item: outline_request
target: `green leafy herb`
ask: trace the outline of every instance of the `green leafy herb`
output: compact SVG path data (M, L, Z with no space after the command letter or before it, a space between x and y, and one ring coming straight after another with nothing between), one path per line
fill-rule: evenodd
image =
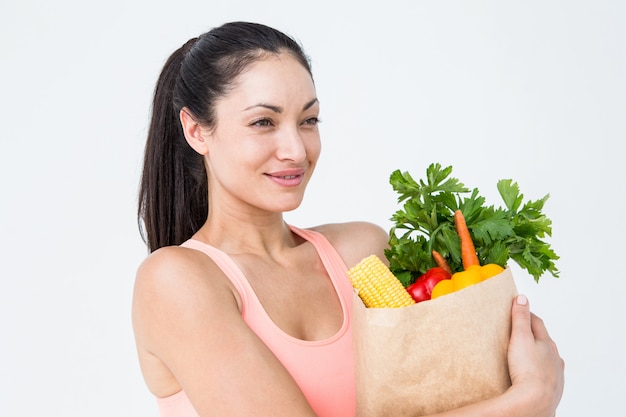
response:
M390 248L385 253L393 273L407 286L433 266L432 250L436 250L445 257L453 271L462 271L459 239L454 226L454 211L459 209L463 212L481 264L494 263L504 267L511 258L537 280L546 272L557 278L560 274L554 262L560 258L543 239L552 234L551 221L541 212L549 194L538 200L525 202L517 184L508 179L498 181L497 188L504 203L504 207L489 206L476 189L470 190L456 178L451 177L452 166L443 168L439 163L433 163L426 169L426 179L417 181L407 172L394 171L390 177L391 186L399 194L398 202L403 204L402 209L395 212L391 218L394 224L390 232Z

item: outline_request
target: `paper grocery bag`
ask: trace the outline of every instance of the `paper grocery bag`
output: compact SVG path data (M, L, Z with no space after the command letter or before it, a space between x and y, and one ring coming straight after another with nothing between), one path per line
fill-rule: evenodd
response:
M354 293L354 337L357 392L357 417L391 416L396 417L425 415L455 408L500 394L510 386L506 354L510 335L512 302L517 292L511 272L507 267L504 272L487 280L451 294L403 308L366 308L358 295Z

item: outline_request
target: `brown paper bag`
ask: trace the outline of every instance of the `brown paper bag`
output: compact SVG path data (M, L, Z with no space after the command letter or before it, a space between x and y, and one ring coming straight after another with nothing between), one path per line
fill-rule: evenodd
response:
M511 305L517 291L509 268L500 274L480 283L436 299L402 308L366 308L355 292L354 299L354 335L357 390L357 417L392 416L396 417L425 415L455 408L500 394L510 386L506 355L510 333Z

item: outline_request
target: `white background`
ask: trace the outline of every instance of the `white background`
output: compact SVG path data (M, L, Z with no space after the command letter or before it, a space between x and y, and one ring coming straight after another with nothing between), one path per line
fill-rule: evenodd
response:
M146 253L136 227L136 195L153 85L167 56L189 38L229 20L251 20L273 25L299 39L311 57L322 110L323 155L302 208L286 218L301 227L328 222L366 219L386 227L397 206L387 176L397 168L421 178L429 162L454 166L453 173L469 187L478 187L492 204L501 204L494 185L502 177L516 180L529 200L551 195L544 210L553 221L552 245L560 256L561 279L544 276L537 285L524 271L514 271L519 290L529 295L534 311L544 318L566 361L566 389L558 416L624 416L623 396L626 389L625 227L626 173L622 148L626 133L626 3L620 0L570 1L341 1L305 3L285 0L180 2L115 0L93 3L75 0L2 0L0 7L0 191L0 416L157 416L154 401L143 384L136 361L129 315L134 272Z

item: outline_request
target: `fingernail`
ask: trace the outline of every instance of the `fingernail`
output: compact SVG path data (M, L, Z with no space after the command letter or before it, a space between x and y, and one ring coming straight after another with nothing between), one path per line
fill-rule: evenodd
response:
M526 296L521 294L517 296L516 301L518 305L522 305L524 306L528 304L528 300Z

